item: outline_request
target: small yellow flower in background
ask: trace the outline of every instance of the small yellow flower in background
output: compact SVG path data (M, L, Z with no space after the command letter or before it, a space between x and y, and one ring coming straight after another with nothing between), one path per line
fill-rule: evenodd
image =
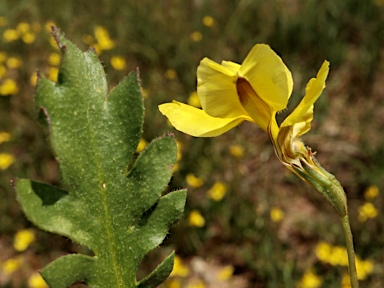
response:
M364 195L366 200L371 200L375 198L379 195L379 188L377 186L373 185L370 186L365 190Z
M28 287L31 288L48 288L48 286L42 277L39 273L35 273L29 277L28 282Z
M172 278L174 279L170 279L165 283L165 287L168 288L179 288L183 287L181 285L181 280L178 278Z
M22 63L23 62L19 59L21 58L13 57L9 57L6 62L7 67L11 69L16 69L20 67L21 67Z
M216 201L220 201L223 199L227 192L227 187L224 183L220 182L216 182L207 192L207 193L212 200Z
M31 229L25 229L18 231L15 236L13 245L16 251L21 252L26 250L33 241L34 243L35 237L35 232Z
M30 31L30 25L28 23L24 22L21 22L17 25L16 30L17 31L19 35L21 35Z
M115 42L112 40L111 39L108 32L105 28L101 26L97 26L94 30L94 34L98 44L98 47L102 50L109 50L114 48L115 46Z
M188 222L190 226L199 227L203 227L205 224L205 220L203 216L196 210L192 210L189 215L188 220Z
M21 37L22 41L27 44L31 44L35 41L36 37L35 33L29 32L24 34Z
M34 71L30 77L30 81L31 85L36 86L38 77L37 76L37 75Z
M183 264L183 262L181 258L177 255L175 255L174 260L174 264L173 269L170 275L171 277L174 276L185 277L189 275L189 270L187 266Z
M321 287L322 283L322 279L318 276L311 270L309 270L303 275L301 280L297 288L316 288Z
M230 280L233 276L234 271L234 267L232 265L228 265L228 266L223 267L220 271L217 276L217 280L222 281L226 281Z
M322 241L318 243L315 249L315 253L318 259L322 261L323 262L328 262L329 257L331 256L332 246L329 244L325 242Z
M5 41L6 42L12 42L20 38L19 37L19 36L16 30L14 29L6 29L3 33L3 38Z
M177 76L177 74L175 70L170 68L171 69L167 69L165 73L165 77L170 80L172 80L176 78Z
M59 50L59 46L57 44L56 40L52 37L50 37L49 40L49 42L52 48L56 49L54 50Z
M5 170L7 169L14 163L15 159L13 155L6 153L0 153L0 170Z
M145 148L148 144L148 143L145 139L141 138L139 142L137 149L136 147L136 152L138 153L144 150Z
M52 32L52 31L51 27L54 26L56 26L55 22L51 20L48 20L45 24L44 26L47 32L50 32L48 33Z
M23 263L23 258L19 256L19 257L12 258L8 259L1 264L1 269L4 274L9 275L18 270L22 267Z
M57 82L59 69L56 67L49 67L48 70L48 79L54 82Z
M54 53L50 53L50 54L48 58L48 63L53 66L58 66L60 63L61 57L59 53L55 52Z
M4 65L0 65L0 78L2 78L7 72L7 70L5 66Z
M351 288L350 276L348 274L344 274L341 281L340 288Z
M372 203L368 202L367 202L358 208L358 214L359 212L358 219L360 222L364 222L368 219L377 217L378 213L377 209L375 207Z
M240 158L244 156L244 148L242 146L238 145L231 145L229 149L230 154L235 157Z
M331 250L331 254L330 254L327 262L333 266L348 266L348 257L347 252L345 248L340 246L333 246Z
M16 82L12 79L6 79L0 86L0 95L4 96L16 94L18 93L19 89Z
M186 175L186 180L189 186L196 188L202 186L204 182L203 181L202 179L197 177L194 175L190 173Z
M284 216L284 212L279 208L275 207L276 208L272 208L270 212L270 217L273 222L279 222L283 220Z
M3 131L0 131L0 144L6 142L10 141L11 139L11 134L7 132Z
M204 17L202 21L205 26L208 27L212 27L215 23L215 22L214 18L208 15Z
M201 41L203 36L202 37L202 33L198 31L195 31L190 34L190 39L195 42L197 42Z
M358 257L356 257L356 267L358 278L359 280L363 280L367 278L367 276L371 274L373 272L374 266L373 262L369 260L362 260Z
M192 92L189 96L188 100L187 101L188 104L195 107L200 108L201 106L200 100L199 100L197 92Z
M121 56L112 56L110 60L110 62L112 66L115 70L122 70L126 69L127 65L125 59Z
M8 22L6 18L2 16L0 16L0 27L7 25Z
M182 158L182 153L183 145L180 141L176 140L177 148L177 161L181 160Z

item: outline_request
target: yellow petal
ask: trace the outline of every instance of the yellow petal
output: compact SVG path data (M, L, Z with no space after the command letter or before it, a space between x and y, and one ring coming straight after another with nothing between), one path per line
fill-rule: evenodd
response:
M232 118L247 114L240 102L237 92L236 83L237 77L237 73L233 71L235 63L230 64L228 62L223 66L205 57L201 62L197 70L198 86L197 91L203 110L208 114L213 117L228 118Z
M239 75L240 76L248 80L252 87L262 100L268 104L274 111L279 111L285 109L292 91L293 86L293 82L291 73L281 59L268 45L262 44L257 44L252 49L245 59L240 68Z
M176 129L187 134L197 137L213 137L221 135L239 124L245 120L251 120L246 116L242 116L231 118L223 118L213 117L209 115L202 110L176 101L160 105L159 104L159 109L162 114L165 115Z
M302 135L307 132L310 128L313 117L313 105L320 95L325 87L325 83L329 70L329 62L325 60L318 72L316 78L311 78L306 87L306 94L302 100L292 113L285 119L281 125L281 127L292 126L301 122L305 122L305 125L300 124L300 128L294 129L294 133L298 135ZM298 129L301 131L296 131Z
M227 69L234 73L238 73L238 70L239 72L241 66L240 64L229 61L222 61L221 65Z

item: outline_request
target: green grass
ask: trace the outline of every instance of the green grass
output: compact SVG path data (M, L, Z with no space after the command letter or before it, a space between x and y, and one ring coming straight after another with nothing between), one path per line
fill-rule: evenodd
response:
M356 252L361 259L368 259L374 263L374 271L361 283L361 287L382 287L384 282L382 248L384 244L384 215L380 209L384 204L382 193L371 201L378 211L377 217L358 222L359 207L365 203L364 190L374 184L383 192L384 159L383 82L384 7L377 1L294 1L181 1L177 0L157 1L72 1L22 1L5 0L0 2L0 16L8 22L0 26L0 52L22 59L21 67L7 70L0 80L0 85L7 78L16 80L19 92L13 95L0 96L0 131L11 132L11 141L0 144L0 153L12 153L17 159L8 169L0 171L0 265L7 259L20 255L26 259L23 268L10 275L1 277L0 287L23 287L31 274L64 253L85 250L63 238L38 231L36 240L26 252L15 252L11 244L16 231L32 226L22 214L9 181L20 176L58 185L60 175L45 135L36 121L37 113L33 109L34 88L29 79L38 69L43 75L49 71L48 57L55 50L49 42L50 36L44 26L48 19L52 21L83 49L89 48L83 41L84 35L93 35L95 26L104 26L115 43L115 48L101 52L100 58L104 65L109 82L115 84L130 71L139 66L143 87L148 95L145 100L146 114L144 137L148 141L172 130L157 109L157 105L174 99L185 102L196 87L196 69L203 56L217 61L230 60L240 63L255 43L267 43L280 55L293 73L295 87L287 112L292 110L304 94L305 84L316 72L325 58L332 63L325 92L316 104L313 128L304 138L305 143L318 152L317 158L327 170L335 174L347 192ZM338 287L347 268L324 263L316 258L315 247L319 241L326 241L332 245L344 245L341 226L334 211L318 193L285 170L275 156L267 135L251 123L246 123L218 138L198 139L174 132L182 145L182 158L171 184L173 188L186 187L186 174L192 173L204 180L203 186L189 188L185 219L175 226L164 245L175 248L187 265L200 256L211 267L229 265L234 266L234 278L239 277L247 283L245 287L296 287L304 273L311 268L323 281L323 287ZM19 39L8 43L3 37L4 31L16 28L22 21L34 27L35 40L30 45ZM217 180L226 183L229 189L223 200L215 202L205 194ZM188 226L188 214L193 209L200 211L207 222L200 228ZM110 63L110 57L122 55L128 64L125 70L115 71ZM270 211L277 207L284 212L283 221L276 223L271 220ZM235 144L244 147L244 156L236 159L228 150ZM215 21L213 26L207 28L202 21L205 16L211 16ZM141 268L150 270L151 262L161 256L155 253ZM201 39L195 42L191 37L192 32L201 32ZM175 72L174 77L166 73L170 69Z

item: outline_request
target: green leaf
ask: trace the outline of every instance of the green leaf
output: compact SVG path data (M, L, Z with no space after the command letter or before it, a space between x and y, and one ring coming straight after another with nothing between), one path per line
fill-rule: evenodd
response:
M63 189L25 179L17 180L15 186L19 200L26 215L35 224L44 230L63 235L92 250L95 256L87 256L78 254L61 257L43 269L42 275L50 287L67 287L78 281L85 283L91 287L155 287L166 279L173 269L173 253L149 275L140 281L136 281L136 272L144 256L151 250L160 245L166 236L171 225L182 215L186 198L186 190L181 190L162 195L172 175L172 168L176 161L177 148L174 137L170 135L158 138L151 142L141 154L134 161L135 151L141 137L144 113L143 101L137 72L132 72L117 85L109 94L104 71L97 56L93 50L82 52L60 33L54 30L54 36L61 49L63 55L57 83L39 77L36 96L36 106L46 118L49 129L51 144L59 163L63 181Z

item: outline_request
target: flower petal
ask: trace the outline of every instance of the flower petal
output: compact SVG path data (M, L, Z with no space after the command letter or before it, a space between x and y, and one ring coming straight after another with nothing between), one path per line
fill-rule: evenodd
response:
M308 132L311 126L311 122L313 118L313 106L315 102L319 97L325 87L325 83L329 70L329 61L324 61L315 78L310 79L306 87L306 94L299 104L289 116L285 119L281 125L281 127L292 126L296 124L297 128L294 129L294 133L300 136ZM299 125L302 121L303 123ZM305 125L302 124L305 123Z
M160 112L168 118L171 123L177 130L196 137L213 137L221 135L239 124L245 120L251 121L253 120L246 116L242 116L230 118L223 118L213 117L209 115L202 110L176 101L173 102L159 105Z
M247 113L242 106L238 97L236 87L237 74L234 70L237 64L228 62L223 66L205 57L201 62L197 70L198 86L197 91L203 110L212 117L231 118L247 115Z
M252 49L245 59L241 66L239 73L239 76L243 77L248 80L252 87L262 100L270 106L272 110L277 111L285 109L286 107L293 88L293 82L291 73L282 60L267 44L257 44Z

